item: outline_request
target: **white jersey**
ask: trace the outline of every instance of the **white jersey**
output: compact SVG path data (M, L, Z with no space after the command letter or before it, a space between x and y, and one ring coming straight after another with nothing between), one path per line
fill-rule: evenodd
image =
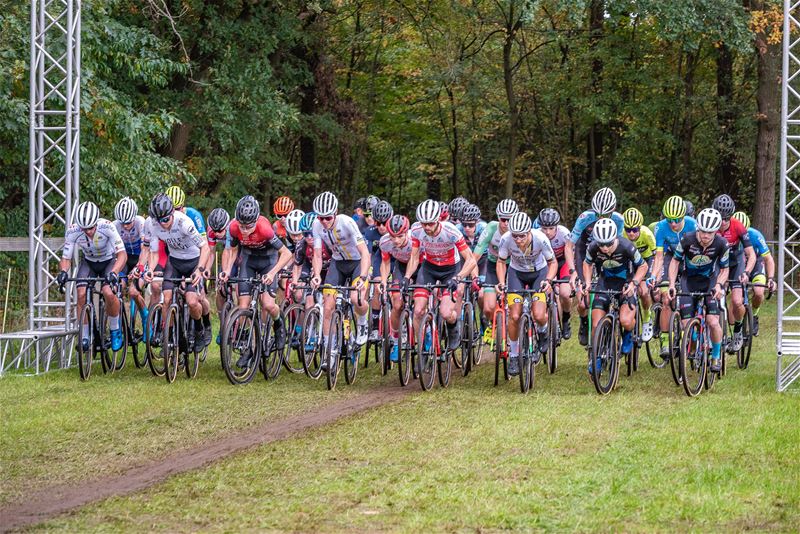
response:
M142 235L145 224L145 219L141 216L137 215L134 219L133 224L130 230L126 230L123 224L118 220L114 221L115 228L121 237L128 255L140 255L142 247L143 239Z
M502 236L499 247L498 258L503 261L511 257L510 267L517 271L526 272L535 272L545 267L548 261L555 257L550 241L540 230L530 229L531 241L525 251L521 250L512 236L512 232L508 232Z
M417 222L411 227L410 232L412 246L420 248L421 258L424 253L424 261L437 266L449 266L458 265L461 260L461 251L470 249L461 233L451 222L441 222L436 234L432 236L427 234L421 224Z
M66 232L62 258L72 260L76 246L82 251L85 259L94 262L103 262L111 259L119 253L125 250L123 242L113 223L105 219L99 218L93 235L90 239L81 228L75 224L70 226Z
M412 243L411 239L407 236L404 246L399 247L395 245L390 235L386 234L381 237L379 244L383 261L388 261L392 258L406 265L411 257Z
M194 259L200 256L200 248L207 245L206 240L200 235L191 219L186 215L176 210L173 214L173 221L171 226L168 230L163 228L157 221L149 218L150 246L151 252L158 254L159 243L163 241L168 248L169 256L177 259L186 260Z
M336 218L332 227L330 230L324 228L321 221L317 218L314 222L312 227L313 241L315 249L322 249L323 243L330 249L333 261L352 260L361 260L361 254L358 249L359 244L366 243L363 235L359 229L357 223L349 215L339 214Z

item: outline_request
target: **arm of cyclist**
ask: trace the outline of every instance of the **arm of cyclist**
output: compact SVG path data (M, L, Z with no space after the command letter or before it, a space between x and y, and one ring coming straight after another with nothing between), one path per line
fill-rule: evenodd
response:
M357 244L357 248L361 256L360 261L360 271L359 276L356 282L356 288L359 290L364 287L365 283L368 279L371 265L371 256L366 243L363 240Z
M381 287L383 291L387 286L390 272L391 264L391 259L388 254L382 253L382 258L380 266L380 271Z
M576 285L578 278L578 276L575 264L574 248L574 244L569 238L566 242L564 249L565 262L566 262L570 275L570 283L572 290L576 290Z
M542 283L542 288L548 295L552 290L552 280L556 278L558 270L558 262L554 256L548 260L547 263L548 270L545 279Z
M588 298L589 294L591 290L592 282L592 264L585 261L582 266L584 277L583 289L582 293L584 298Z
M272 283L283 268L293 260L293 255L285 245L282 245L279 249L279 256L275 266L270 271L264 275L263 280L268 285Z
M642 261L641 265L637 268L632 278L631 283L627 284L627 285L624 291L624 295L626 298L632 296L638 287L642 280L647 276L648 266L646 262Z
M461 270L458 274L458 278L463 279L473 273L477 266L477 261L464 240L463 237L459 243L463 243L463 247L461 244L456 244L464 264Z
M416 271L419 265L419 260L420 250L419 245L412 242L412 247L411 254L409 260L407 264L406 271L404 275L404 279L409 280Z
M200 249L200 256L197 269L192 273L191 280L191 285L198 285L203 281L205 274L205 270L204 266L209 256L210 248L207 243L206 239L202 239L198 245Z
M775 270L775 262L772 254L764 254L763 259L767 275L767 282L768 288L770 292L774 292L776 285L774 278Z
M724 283L728 280L729 272L729 267L722 267L719 271L714 287L714 299L721 300L725 298L725 290Z
M498 283L496 284L495 289L498 293L502 293L505 289L505 285L507 270L506 258L501 257L503 256L499 256L496 265L496 271Z
M751 244L750 246L745 246L744 252L746 259L746 265L743 273L740 278L740 282L744 284L750 281L752 277L752 272L755 266L756 260L756 255Z
M222 267L218 275L219 280L224 283L229 278L233 264L239 253L239 245L226 246L225 251L222 256Z
M658 285L662 280L662 271L664 256L663 249L656 248L655 257L651 271L655 277L655 284Z
M668 298L671 299L675 298L676 291L675 286L680 265L680 261L673 257L668 268L668 281L669 283Z

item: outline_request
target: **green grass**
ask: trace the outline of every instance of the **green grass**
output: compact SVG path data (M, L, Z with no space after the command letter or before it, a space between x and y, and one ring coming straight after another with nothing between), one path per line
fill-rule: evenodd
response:
M492 366L484 366L474 375L448 389L412 395L402 401L287 440L230 457L208 468L180 475L139 494L106 500L40 526L47 530L213 530L388 531L533 530L562 531L798 531L800 519L800 396L774 392L774 317L764 317L750 369L744 372L734 369L708 393L691 400L672 384L668 369L654 371L646 362L636 377L620 377L620 388L607 398L600 398L587 378L584 353L571 341L555 377L538 372L534 393L520 396L517 381L492 388ZM318 391L316 398L329 398Z

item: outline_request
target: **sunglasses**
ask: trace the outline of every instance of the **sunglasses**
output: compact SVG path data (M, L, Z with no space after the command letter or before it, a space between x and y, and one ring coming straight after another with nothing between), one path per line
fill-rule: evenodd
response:
M636 227L625 227L626 234L627 233L636 233L640 231L640 227L638 226Z
M387 223L386 221L380 222L376 221L376 226L379 227L384 227L388 224Z
M511 219L507 218L498 218L499 222L504 223L506 223Z
M682 216L681 218L667 218L668 223L676 224L681 222L683 220Z
M476 226L476 223L472 222L473 223L462 223L462 226L466 228L471 228Z
M600 248L607 249L612 247L613 246L613 242L611 243L598 243L598 247Z
M527 234L525 233L520 233L522 234L517 233L513 233L511 237L515 240L522 240L526 238Z
M312 232L303 232L303 235L305 238L312 237Z
M722 218L722 221L725 222L729 222L731 219L731 217L726 217L728 218Z
M334 218L334 216L318 216L317 219L319 219L321 221L326 221L324 222L332 221Z
M170 216L163 217L158 219L158 222L163 224L168 222L172 219L172 215L168 215Z

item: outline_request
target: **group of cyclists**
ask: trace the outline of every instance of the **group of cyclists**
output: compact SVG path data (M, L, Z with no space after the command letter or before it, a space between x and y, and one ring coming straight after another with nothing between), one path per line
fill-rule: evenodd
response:
M319 193L308 212L297 209L290 197L282 196L273 203L273 219L267 217L254 195L240 198L232 215L220 206L206 217L188 205L182 188L174 185L151 199L145 218L133 198L124 197L114 206L114 221L103 218L94 202L81 202L66 233L58 283L76 280L78 308L85 305L87 279L101 277L101 297L105 303L112 350L119 350L123 342L120 320L120 283L146 325L152 304L169 305L180 282L191 321L193 349L202 350L212 343L208 282L216 270L216 309L221 312L232 291L238 308L250 308L254 280L268 290L258 292L263 316L279 350L291 339L282 305L286 301L315 306L317 292L321 293L323 318L331 315L344 285L355 316L355 342L359 347L384 335L390 344L389 361L398 362L401 311L411 298L415 331L427 313L433 289L439 313L446 326L446 351L455 351L461 345L464 319L461 312L465 293L477 295L481 334L486 342L494 341L493 318L499 305L507 309L508 374L520 373L520 319L523 313L523 292L531 296L530 314L535 331L534 364L546 352L549 341L548 299L558 302L558 336L570 339L572 310L579 315L578 343L590 346L590 334L617 299L621 332L620 354L631 353L638 319L641 342L661 335L661 359L670 358L668 313L660 313L660 324L654 324L653 303L677 308L685 322L694 316L699 294L703 293L703 313L711 338L710 371L719 372L723 336L719 310L729 308L733 333L727 351L741 348L745 292L752 287L753 334L757 334L759 310L766 291L774 290L775 264L763 236L725 193L716 197L711 206L696 213L691 203L676 195L665 200L661 219L647 226L642 213L635 206L618 212L616 194L607 186L594 193L590 208L580 214L571 229L563 225L558 209L547 207L532 215L521 210L515 199L501 199L492 217L484 219L480 207L459 196L448 203L428 198L417 206L414 221L394 211L390 203L373 196L357 200L352 214L344 213L334 192ZM384 301L389 302L389 332L378 331ZM83 254L74 279L68 275L77 247ZM80 344L88 349L89 324L80 325ZM330 342L330 323L322 320L322 346ZM589 350L589 373L600 363ZM245 355L235 365L242 367L254 365ZM730 306L719 306L730 293ZM311 291L297 290L305 283Z

